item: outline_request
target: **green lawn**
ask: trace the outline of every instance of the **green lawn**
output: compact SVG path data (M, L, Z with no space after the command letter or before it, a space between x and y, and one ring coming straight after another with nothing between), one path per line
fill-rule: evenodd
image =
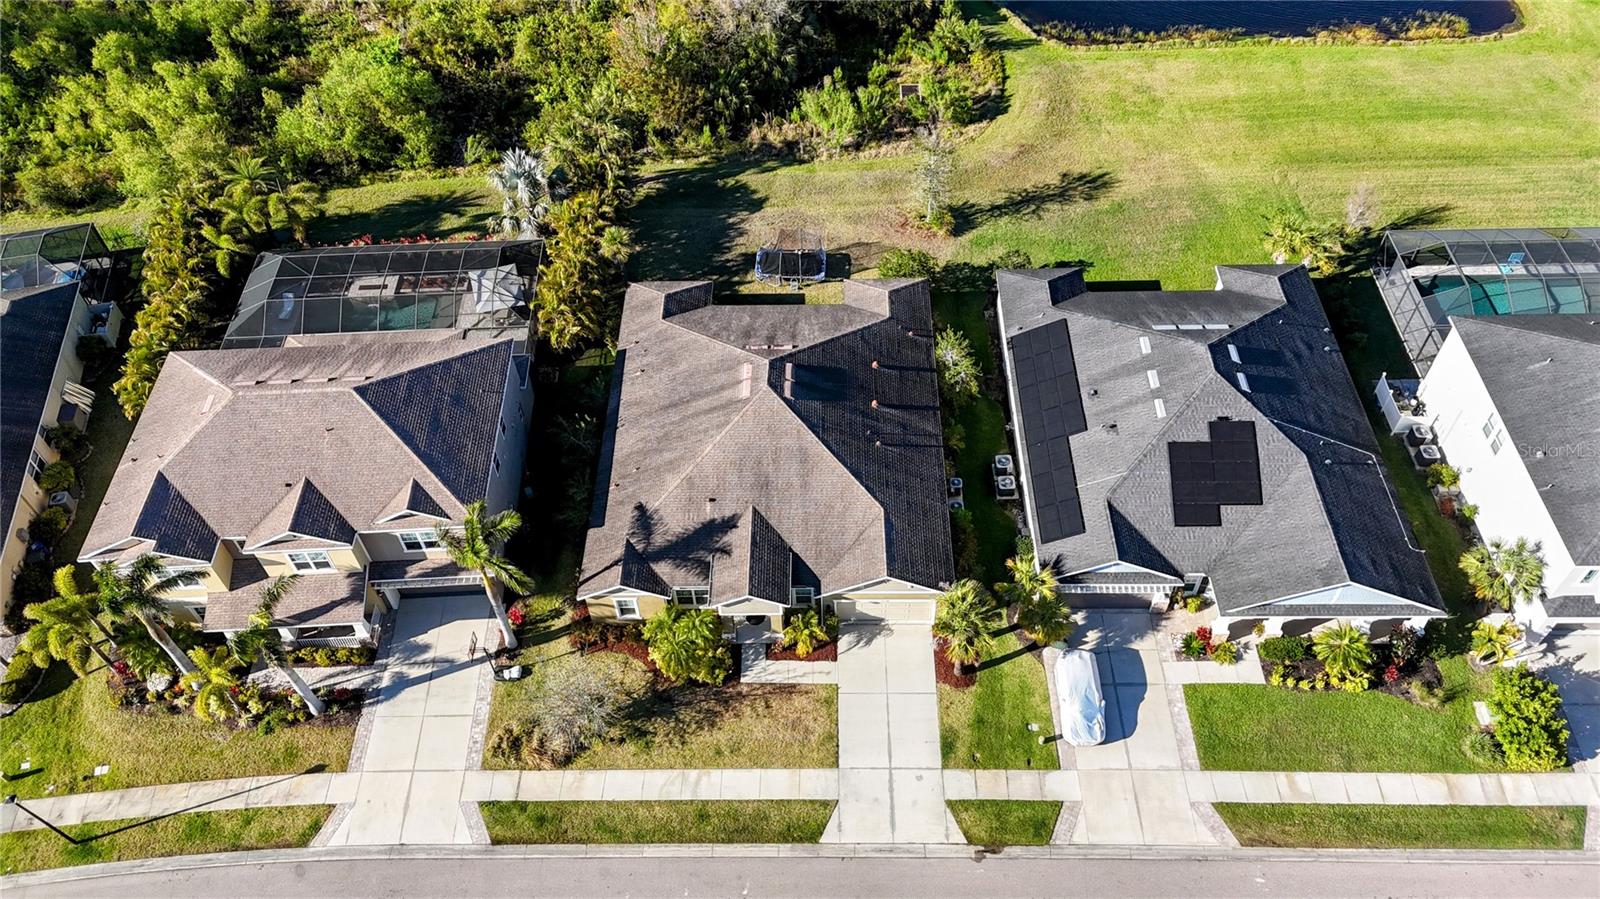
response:
M6 739L0 742L0 769L14 776L23 760L31 760L35 773L7 783L6 788L24 799L69 793L245 776L299 773L319 764L325 771L343 771L350 757L354 726L297 725L262 737L254 729L238 730L202 722L190 714L134 713L113 706L101 671L76 680L63 664L51 668L34 698L1 724ZM110 764L110 773L97 778L88 775L99 764Z
M949 808L970 844L990 847L1020 845L1045 845L1049 843L1063 804L1053 801L993 800L961 800L947 802Z
M939 684L938 691L942 765L955 768L1056 769L1060 763L1054 744L1039 745L1038 737L1054 732L1044 669L1035 654L1021 653L1019 640L1007 634L996 641L998 645L983 664L974 687L961 689ZM1029 722L1039 725L1037 733L1026 730Z
M1591 221L1600 205L1600 155L1593 152L1600 123L1600 82L1594 62L1600 39L1600 5L1549 0L1522 4L1528 27L1499 41L1405 46L1261 46L1129 51L1071 49L1033 40L985 11L1007 49L1008 111L973 130L956 153L957 235L930 239L903 228L903 210L913 205L915 154L791 163L749 160L660 164L636 215L642 250L632 266L639 277L720 277L747 280L754 250L783 225L822 229L831 252L848 254L856 271L872 266L885 246L918 246L954 259L984 262L1009 249L1027 250L1037 261L1088 259L1095 279L1161 279L1168 288L1209 288L1216 262L1268 262L1260 241L1263 216L1286 201L1299 200L1317 217L1342 218L1344 199L1358 181L1375 185L1389 220L1421 211L1450 226L1571 225Z
M76 467L82 493L79 499L78 513L68 531L56 548L56 557L63 565L77 558L97 510L100 506L134 428L134 423L126 418L111 388L118 375L120 364L112 366L90 385L96 393L97 400L85 429L86 436L93 448L90 456ZM124 321L124 332L130 331L133 323L130 318Z
M63 828L83 843L71 844L44 829L0 834L0 870L7 874L96 863L218 852L305 847L316 836L333 808L327 804L188 813L151 820L137 819L98 822Z
M1587 810L1581 807L1501 807L1215 803L1216 809L1243 847L1335 848L1543 849L1582 850Z
M631 802L488 802L480 806L492 844L659 843L814 843L819 840L836 803L829 801L780 800L776 801L705 801L686 800Z
M1465 745L1476 728L1472 702L1488 698L1488 678L1471 670L1463 657L1440 661L1448 701L1439 712L1381 693L1303 692L1262 685L1191 684L1184 687L1202 768L1217 770L1358 771L1474 773L1499 769L1470 755Z

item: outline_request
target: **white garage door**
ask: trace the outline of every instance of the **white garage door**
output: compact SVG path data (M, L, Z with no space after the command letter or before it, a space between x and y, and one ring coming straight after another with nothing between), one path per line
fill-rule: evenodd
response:
M866 623L881 622L894 622L924 624L932 624L936 603L930 599L887 600L856 599L857 600L838 600L835 605L836 612L842 622Z

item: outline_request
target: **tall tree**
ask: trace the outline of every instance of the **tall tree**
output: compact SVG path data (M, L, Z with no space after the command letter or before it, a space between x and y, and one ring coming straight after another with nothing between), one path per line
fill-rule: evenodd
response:
M235 654L247 664L258 659L285 677L313 716L321 716L326 706L293 667L276 623L276 608L299 580L299 574L287 574L278 577L262 591L260 603L249 619L249 627L233 635L232 642Z
M487 597L498 622L506 648L515 648L518 644L501 598L497 593L496 582L503 584L505 588L523 593L532 592L533 579L499 553L505 543L522 525L521 515L511 508L488 516L485 501L480 500L468 505L460 531L437 528L438 538L451 559L462 568L476 572L480 577Z
M1511 546L1499 539L1474 546L1462 555L1458 562L1477 598L1494 603L1504 610L1510 611L1515 604L1529 602L1536 598L1542 588L1545 568L1541 545L1519 537Z
M164 564L155 556L147 553L139 556L124 570L119 571L113 563L105 563L95 570L94 576L102 606L113 618L138 622L171 659L180 675L195 672L195 665L173 640L166 627L172 620L170 610L160 598L179 584L181 577L167 574Z
M924 206L923 219L925 223L933 223L938 215L947 209L950 196L949 184L954 168L954 148L936 122L922 133L922 152L916 168L917 187L919 199Z
M49 600L30 604L23 611L23 615L36 623L19 640L17 652L31 654L37 667L44 668L53 660L66 661L79 676L87 673L90 654L97 656L108 668L113 662L98 646L98 635L110 636L97 619L93 596L80 592L76 583L74 565L59 567L54 576L57 595Z
M987 590L975 580L967 579L956 582L939 600L936 617L931 631L934 635L944 640L946 655L957 664L966 667L974 666L991 643L990 631L996 622L997 611Z
M552 185L543 160L519 147L503 152L500 164L491 169L487 178L489 184L501 197L501 211L490 218L489 230L507 237L529 239L540 236L544 221L560 191Z

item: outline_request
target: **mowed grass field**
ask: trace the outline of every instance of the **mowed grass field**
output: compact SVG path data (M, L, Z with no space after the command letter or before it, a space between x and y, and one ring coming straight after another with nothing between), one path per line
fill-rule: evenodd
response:
M1386 221L1424 211L1435 222L1457 226L1576 225L1600 219L1600 4L1593 0L1525 2L1527 26L1499 41L1405 46L1265 46L1123 51L1070 49L1033 40L983 3L972 5L1008 52L1008 111L971 130L956 154L957 235L929 240L903 228L903 211L913 205L915 154L794 164L729 161L658 168L637 213L641 251L632 265L638 277L746 277L754 250L780 227L802 225L824 231L830 251L843 251L859 273L888 246L917 246L956 260L986 261L1011 248L1027 251L1036 262L1088 259L1091 279L1160 279L1167 288L1209 288L1215 262L1267 262L1260 240L1265 214L1296 200L1318 218L1342 218L1344 199L1359 181L1376 186Z

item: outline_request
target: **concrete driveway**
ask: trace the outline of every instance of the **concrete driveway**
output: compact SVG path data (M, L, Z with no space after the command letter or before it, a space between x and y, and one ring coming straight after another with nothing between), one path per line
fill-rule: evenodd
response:
M495 624L485 598L479 593L457 596L404 599L397 614L383 686L380 690L369 737L361 764L361 779L353 806L330 838L327 845L374 845L404 843L444 844L473 842L460 801L465 770L478 767L468 754L482 680L489 676L484 656L468 653L472 645L496 642Z
M1194 811L1185 782L1181 747L1188 721L1177 721L1159 648L1166 637L1154 629L1154 618L1145 611L1098 611L1085 614L1073 641L1075 647L1095 652L1106 706L1107 739L1099 746L1068 747L1063 761L1079 770L1082 807L1070 841L1075 844L1146 845L1216 845L1216 839Z
M1530 664L1557 684L1563 699L1563 706L1570 726L1569 753L1576 771L1600 772L1600 630L1564 630L1553 634Z
M839 697L840 801L822 839L826 842L873 843L936 843L965 841L945 805L930 627L896 623L892 625L846 625L841 629L838 671Z

